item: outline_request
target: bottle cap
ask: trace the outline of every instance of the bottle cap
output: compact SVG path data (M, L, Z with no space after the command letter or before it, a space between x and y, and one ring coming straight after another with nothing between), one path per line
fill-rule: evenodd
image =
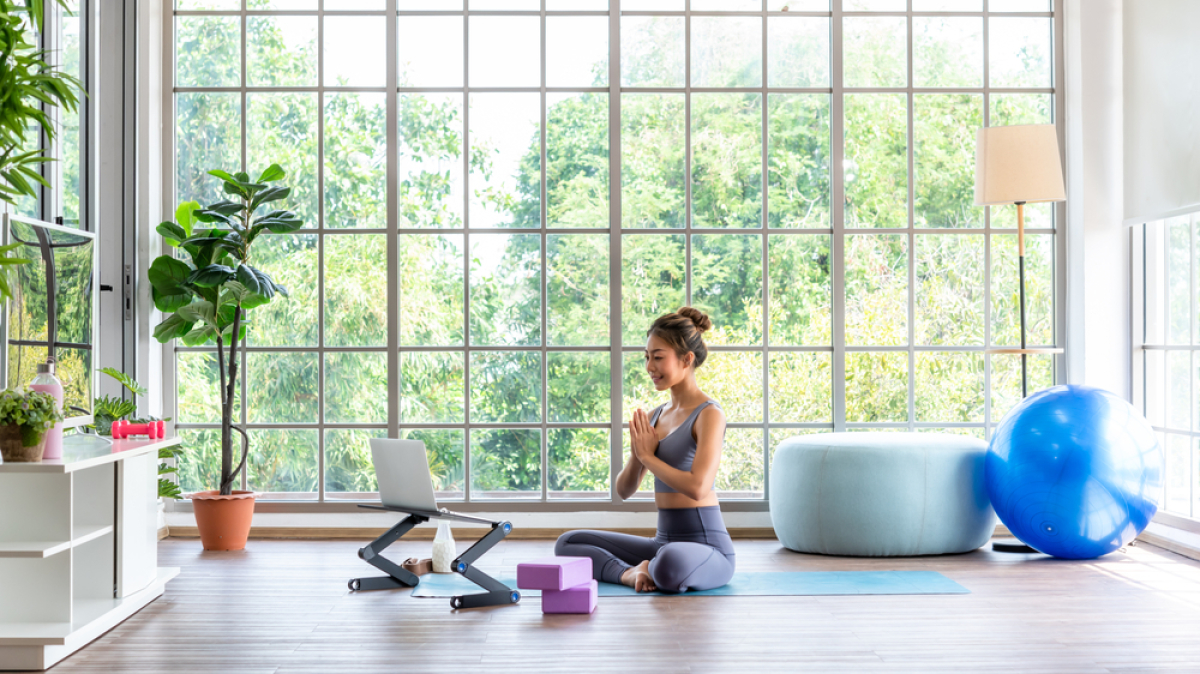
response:
M37 365L37 371L39 374L44 373L54 374L54 362L45 362Z

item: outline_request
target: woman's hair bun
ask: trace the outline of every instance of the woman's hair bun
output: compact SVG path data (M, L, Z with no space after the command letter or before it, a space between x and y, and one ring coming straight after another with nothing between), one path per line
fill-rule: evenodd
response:
M677 313L681 316L690 319L696 327L697 331L702 333L712 328L712 320L705 314L699 310L693 307L681 307Z

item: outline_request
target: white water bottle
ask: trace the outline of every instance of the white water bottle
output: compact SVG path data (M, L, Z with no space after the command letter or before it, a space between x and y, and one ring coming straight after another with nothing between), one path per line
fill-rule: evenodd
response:
M54 361L37 364L37 375L28 388L51 395L55 400L58 411L63 413L64 391L61 383L54 373ZM43 454L43 459L60 459L62 455L63 423L59 422L45 432L45 444Z
M450 573L456 554L454 541L448 521L443 520L438 523L438 528L433 542L432 559L433 573Z

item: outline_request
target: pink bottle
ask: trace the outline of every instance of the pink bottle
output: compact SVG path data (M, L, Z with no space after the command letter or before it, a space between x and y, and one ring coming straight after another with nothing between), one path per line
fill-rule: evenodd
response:
M29 389L51 394L55 398L59 412L63 411L64 394L62 384L54 374L54 362L47 362L37 366L37 375L30 385ZM47 431L43 459L62 459L63 424L59 421L54 427Z

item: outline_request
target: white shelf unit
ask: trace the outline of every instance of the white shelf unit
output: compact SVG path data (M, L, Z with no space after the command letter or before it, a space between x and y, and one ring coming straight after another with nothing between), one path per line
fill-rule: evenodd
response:
M91 641L163 593L164 584L178 573L178 569L157 567L157 532L155 525L157 490L157 450L178 440L117 441L111 445L86 438L64 441L64 459L33 464L0 464L0 670L45 670Z

